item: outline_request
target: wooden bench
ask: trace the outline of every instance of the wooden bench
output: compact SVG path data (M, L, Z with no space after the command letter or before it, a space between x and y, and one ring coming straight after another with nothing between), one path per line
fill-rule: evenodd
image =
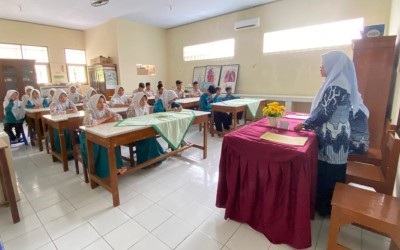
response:
M376 165L368 164L360 162L352 161L348 161L347 165L346 176L346 183L355 183L371 187L375 189L378 192L390 195L392 195L396 176L399 158L400 150L400 140L395 138L395 134L394 131L388 131L385 135L385 144L383 148L383 156L381 165Z
M329 235L327 247L328 250L347 249L351 249L337 243L338 235L341 227L348 224L356 224L380 233L389 237L392 239L392 244L391 249L395 249L395 245L400 246L400 199L395 197L366 190L354 187L341 183L336 183L332 201L332 210L329 231Z

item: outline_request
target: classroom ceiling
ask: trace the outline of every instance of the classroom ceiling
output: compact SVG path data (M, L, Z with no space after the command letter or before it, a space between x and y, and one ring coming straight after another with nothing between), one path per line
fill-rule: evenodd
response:
M105 22L111 19L120 18L161 28L170 28L232 12L273 2L279 0L146 0L142 1L134 0L109 0L108 4L98 7L91 7L91 0L0 0L0 19L7 19L48 25L81 30L89 29Z

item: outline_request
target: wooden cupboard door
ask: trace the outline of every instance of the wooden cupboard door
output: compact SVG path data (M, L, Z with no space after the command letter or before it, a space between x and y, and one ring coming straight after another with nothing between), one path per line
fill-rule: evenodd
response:
M370 148L381 148L381 144L385 126L386 116L392 80L392 74L394 66L395 46L395 36L393 37L380 37L363 39L354 41L353 46L353 60L356 71L359 91L361 94L364 102L370 113L369 120L370 142Z

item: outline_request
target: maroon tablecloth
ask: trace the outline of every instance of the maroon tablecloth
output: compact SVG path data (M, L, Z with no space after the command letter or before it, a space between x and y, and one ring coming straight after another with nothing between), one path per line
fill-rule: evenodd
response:
M225 217L241 222L247 223L256 230L262 233L274 244L284 243L296 248L304 248L312 246L311 235L311 221L313 214L316 189L317 171L317 138L313 132L302 132L298 133L293 131L295 124L302 122L299 120L286 119L291 123L291 131L274 129L280 134L292 136L307 136L308 140L304 146L293 146L276 143L260 139L261 135L272 129L267 126L267 119L262 119L224 136L219 169L219 179L216 204L217 207L226 208Z

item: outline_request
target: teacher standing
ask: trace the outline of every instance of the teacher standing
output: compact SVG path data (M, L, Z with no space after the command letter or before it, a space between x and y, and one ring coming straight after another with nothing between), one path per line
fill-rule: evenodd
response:
M322 64L320 68L321 77L326 77L321 87L313 100L311 110L311 116L304 123L298 124L295 128L296 132L302 129L310 129L315 130L318 138L318 178L316 204L316 210L322 216L326 216L330 215L331 209L331 200L336 182L345 182L346 170L349 147L350 135L349 114L351 107L355 110L359 110L359 103L361 98L357 88L357 82L355 70L353 63L346 54L340 51L332 51L322 55Z

